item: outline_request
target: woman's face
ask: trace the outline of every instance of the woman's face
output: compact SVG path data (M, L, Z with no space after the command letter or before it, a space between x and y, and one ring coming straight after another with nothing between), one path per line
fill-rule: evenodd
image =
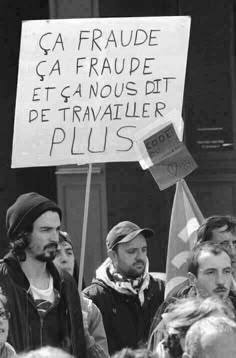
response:
M4 316L5 310L5 309L1 301L0 302L0 346L1 346L6 342L8 334L9 324L8 319Z
M56 252L56 257L54 260L55 265L60 269L66 270L68 272L72 275L73 275L74 267L74 262L75 260L73 251L72 247L68 242L64 241L64 242L58 244L57 253Z

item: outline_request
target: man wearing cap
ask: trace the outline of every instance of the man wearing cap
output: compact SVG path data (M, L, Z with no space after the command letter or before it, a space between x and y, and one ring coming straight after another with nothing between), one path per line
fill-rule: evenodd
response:
M80 301L77 287L72 277L67 273L59 273L52 262L55 258L59 235L62 213L56 203L36 193L29 193L19 196L15 203L7 210L6 221L11 250L9 254L5 256L0 267L0 285L8 299L8 308L11 314L11 318L9 322L9 333L8 340L18 352L25 351L43 346L57 346L80 358L86 357L85 339Z
M128 221L123 221L113 227L107 236L106 241L107 251L109 256L101 266L97 269L96 276L91 285L84 290L85 295L92 299L94 303L98 306L102 313L104 326L107 337L110 356L125 347L136 348L146 343L151 322L154 314L160 304L162 303L164 294L164 286L162 281L154 279L148 272L147 243L147 239L153 238L154 234L151 229L142 229L137 225Z

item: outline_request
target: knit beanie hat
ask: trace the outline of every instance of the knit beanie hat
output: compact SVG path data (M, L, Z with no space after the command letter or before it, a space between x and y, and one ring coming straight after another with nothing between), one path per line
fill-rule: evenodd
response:
M30 192L32 193L27 193L19 196L15 203L7 210L6 218L6 222L8 238L13 241L17 234L25 227L31 224L40 216L45 212L50 210L55 211L59 214L61 220L62 215L61 210L56 203L43 196L40 195L34 192Z

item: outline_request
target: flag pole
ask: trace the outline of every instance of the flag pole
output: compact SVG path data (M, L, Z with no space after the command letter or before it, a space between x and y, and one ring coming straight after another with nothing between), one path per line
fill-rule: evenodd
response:
M82 232L81 251L80 256L79 275L78 288L81 293L82 287L83 278L84 266L84 262L85 252L86 240L87 230L88 216L89 202L91 187L92 164L90 163L88 166L88 170L86 184L85 199L84 210L83 225Z

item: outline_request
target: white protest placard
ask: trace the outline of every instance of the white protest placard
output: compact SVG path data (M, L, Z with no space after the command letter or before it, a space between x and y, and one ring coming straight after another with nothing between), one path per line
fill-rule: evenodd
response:
M12 167L48 166L77 163L81 164L97 162L124 161L134 161L138 160L134 147L133 133L160 119L173 109L182 112L182 105L190 28L190 17L181 16L176 17L118 18L51 20L40 20L23 22L22 28L13 142Z

